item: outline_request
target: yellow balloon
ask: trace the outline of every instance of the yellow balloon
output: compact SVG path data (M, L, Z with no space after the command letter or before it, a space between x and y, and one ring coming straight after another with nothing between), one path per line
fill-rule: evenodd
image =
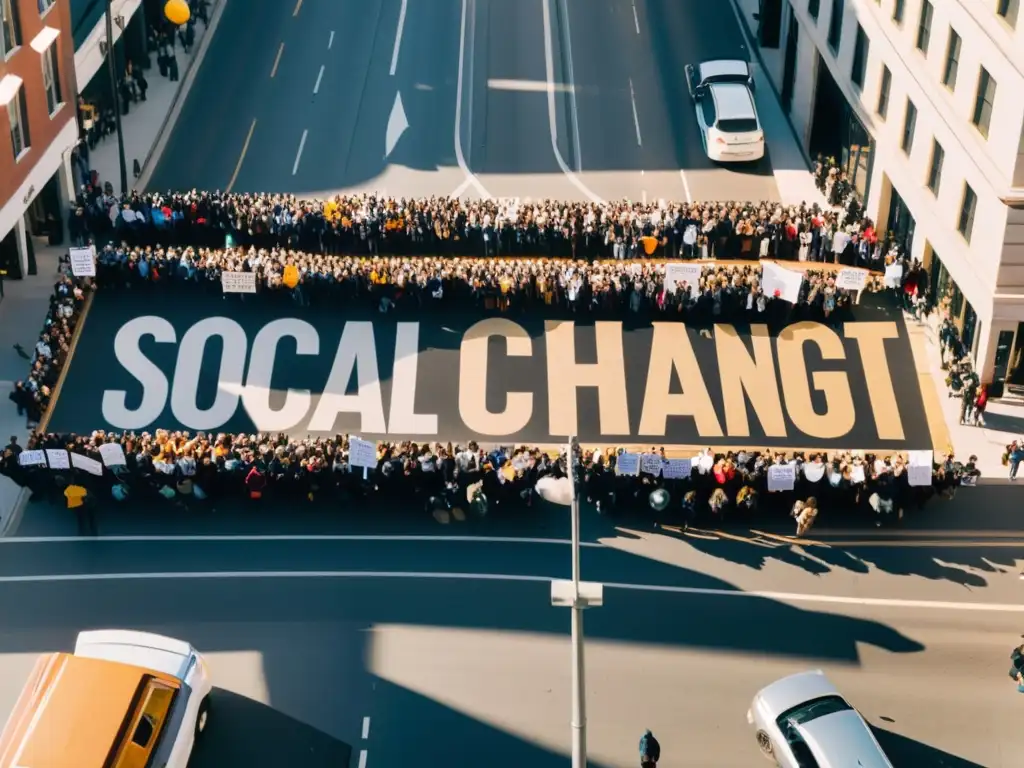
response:
M173 24L179 26L183 25L188 22L190 15L190 9L188 3L184 0L168 0L164 7L164 12L167 19Z
M283 284L289 288L295 288L299 281L299 273L297 267L290 264L285 266L282 277Z

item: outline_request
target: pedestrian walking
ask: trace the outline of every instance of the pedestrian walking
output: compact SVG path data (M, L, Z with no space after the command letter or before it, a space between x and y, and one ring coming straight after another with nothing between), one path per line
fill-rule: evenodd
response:
M650 730L646 730L639 743L640 762L641 768L656 768L657 763L660 759L660 744Z
M1007 449L1006 458L1009 469L1009 475L1008 475L1010 482L1015 481L1018 473L1019 466L1024 459L1024 440L1014 441Z
M85 487L72 482L64 490L64 495L66 499L67 508L75 513L77 520L79 536L98 536L98 531L93 500Z

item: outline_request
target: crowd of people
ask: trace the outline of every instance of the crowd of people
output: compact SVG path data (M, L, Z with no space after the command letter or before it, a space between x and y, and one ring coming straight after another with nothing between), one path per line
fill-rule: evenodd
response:
M74 244L120 242L130 246L180 245L219 247L232 244L267 249L279 247L316 254L383 255L541 256L582 259L681 258L830 262L881 270L899 248L892 235L877 231L854 202L845 209L763 202L576 202L508 199L482 200L437 197L413 199L354 194L313 201L285 195L203 192L133 193L122 198L97 179L82 189L70 221Z
M131 498L157 504L193 508L271 500L290 505L319 503L336 509L343 500L364 499L408 505L428 513L460 507L480 515L530 506L537 502L536 482L547 476L566 477L567 455L525 446L485 448L477 444L377 443L376 466L365 470L350 465L350 437L292 439L285 435L237 435L158 431L151 433L37 434L22 448L13 437L0 462L0 470L31 490L36 498L57 499L72 484L94 500L121 501ZM807 454L778 451L714 452L711 448L692 457L680 475L666 480L660 467L668 464L663 449L649 449L661 462L658 470L621 475L616 466L622 451L575 448L573 458L579 494L604 515L645 515L653 505L658 523L683 527L794 517L800 536L810 529L820 508L836 514L858 512L878 526L897 522L906 510L918 508L935 495L951 497L959 485L979 476L972 457L966 464L944 455L934 464L931 486L911 486L905 457L844 452ZM21 452L47 449L78 454L105 466L99 474L85 471L75 459L50 469L46 464L22 465ZM796 480L791 491L769 491L767 478L771 465L793 464ZM119 445L112 460L105 443Z

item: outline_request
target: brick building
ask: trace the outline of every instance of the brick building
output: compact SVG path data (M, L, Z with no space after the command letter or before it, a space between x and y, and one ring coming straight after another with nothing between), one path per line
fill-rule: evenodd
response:
M76 108L75 52L71 32L68 0L0 0L0 269L6 270L8 277L20 277L34 269L33 236L63 237L64 225L75 192L70 156L79 136Z

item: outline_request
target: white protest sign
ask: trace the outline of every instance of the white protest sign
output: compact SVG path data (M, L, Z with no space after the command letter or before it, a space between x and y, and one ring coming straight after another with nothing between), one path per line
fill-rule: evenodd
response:
M660 454L652 454L646 453L641 455L640 462L640 472L657 476L661 475L663 467L663 462Z
M127 464L123 448L119 443L104 443L99 446L99 452L104 465L108 466L123 465Z
M885 287L890 288L898 288L901 282L903 275L903 267L902 263L895 263L887 266L885 270L884 283Z
M926 487L932 485L933 457L933 453L932 450L908 451L908 469L907 473L909 486Z
M349 462L350 466L372 469L377 466L377 461L376 448L375 443L358 438L353 437L349 439Z
M42 450L23 450L18 457L19 465L24 466L46 466L46 452Z
M634 476L638 474L640 470L640 455L633 453L622 453L617 456L616 465L616 475L630 475Z
M825 465L817 462L812 462L803 464L803 473L806 479L810 482L817 482L821 480L824 475Z
M838 271L835 276L835 285L837 289L856 291L861 291L865 287L869 273L865 270L849 268L845 268Z
M51 469L69 469L71 465L67 450L61 449L46 449L46 456Z
M861 464L851 466L851 483L856 484L864 483L866 480L865 466Z
M702 265L690 263L668 263L666 266L665 277L663 286L665 291L672 294L684 281L689 287L694 287L698 285L702 274Z
M103 466L101 462L93 458L76 453L71 453L71 464L76 468L97 476L102 476L103 472Z
M69 249L69 255L71 266L72 274L77 277L93 277L96 275L95 256L95 251L93 247L74 247Z
M691 459L687 458L681 459L667 459L663 467L662 476L667 479L686 479L690 477L692 469Z
M224 271L221 275L222 289L224 293L256 293L255 272L240 272Z
M770 466L767 473L768 489L769 492L790 491L794 489L796 476L796 470L794 464L779 464Z
M794 304L798 301L803 281L803 274L777 265L771 262L762 262L762 288L765 296L778 298Z

